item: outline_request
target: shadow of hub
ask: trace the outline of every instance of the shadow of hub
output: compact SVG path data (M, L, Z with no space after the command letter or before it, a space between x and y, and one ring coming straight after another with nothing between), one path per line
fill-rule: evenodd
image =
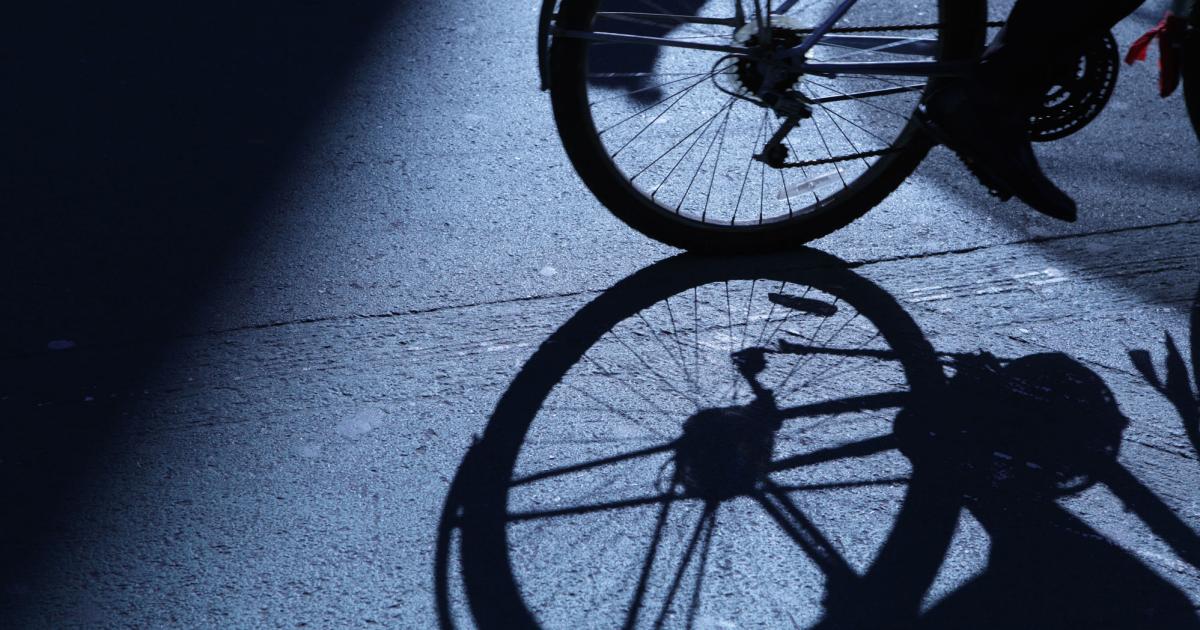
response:
M766 477L775 447L775 432L779 427L778 422L750 406L741 406L703 410L685 421L675 454L676 481L687 495L700 497L711 503L751 494L757 491Z

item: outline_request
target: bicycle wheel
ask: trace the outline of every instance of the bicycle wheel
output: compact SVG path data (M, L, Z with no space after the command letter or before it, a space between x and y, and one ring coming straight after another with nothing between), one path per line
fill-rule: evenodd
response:
M537 350L499 402L482 438L465 459L447 503L439 546L438 583L444 627L453 627L468 607L478 627L675 626L707 617L746 627L809 626L828 607L866 596L874 609L907 608L913 615L940 562L956 523L957 506L927 500L929 487L898 450L890 427L898 407L937 390L944 380L939 363L915 324L887 294L825 256L813 255L808 269L681 257L660 263L620 283L580 311ZM452 602L453 582L461 584L464 602ZM457 536L459 565L448 561ZM769 396L777 413L763 411Z
M753 251L799 245L844 226L883 200L913 171L930 147L910 115L934 79L844 73L836 76L803 75L723 50L678 48L695 44L749 50L778 50L795 45L836 6L834 0L795 3L760 28L753 7L772 3L749 2L744 25L737 15L738 0L563 0L557 15L550 59L551 95L559 133L573 165L589 189L621 220L650 237L684 249L710 251ZM983 0L861 0L808 55L809 62L951 61L974 58L983 46L987 11ZM792 107L801 101L810 113L773 150L763 151L785 122L777 114L787 108L766 103L781 93ZM598 33L661 38L663 45L591 40Z

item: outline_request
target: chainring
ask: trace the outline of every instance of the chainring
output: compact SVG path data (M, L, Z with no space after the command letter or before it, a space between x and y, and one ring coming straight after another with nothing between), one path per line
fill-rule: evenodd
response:
M1094 120L1104 108L1114 92L1120 64L1119 45L1110 31L1091 42L1080 57L1057 72L1051 84L1047 89L1039 105L1030 115L1030 128L1032 140L1039 142L1046 142L1060 139L1078 132Z

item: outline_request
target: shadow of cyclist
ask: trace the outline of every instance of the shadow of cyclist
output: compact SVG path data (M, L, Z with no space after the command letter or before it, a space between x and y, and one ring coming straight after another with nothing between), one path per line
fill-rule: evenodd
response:
M1011 628L1141 628L1145 627L1200 628L1200 623L1187 596L1125 550L1058 505L1056 499L1081 492L1096 483L1105 483L1158 534L1170 529L1149 493L1115 462L1122 434L1128 423L1101 377L1066 355L1055 353L1028 356L1006 363L984 354L952 380L938 414L919 418L903 414L896 424L909 458L940 469L967 508L985 528L992 542L988 563L983 573L937 604L914 624L922 628L998 627ZM1179 556L1194 559L1199 551L1195 536L1174 545Z

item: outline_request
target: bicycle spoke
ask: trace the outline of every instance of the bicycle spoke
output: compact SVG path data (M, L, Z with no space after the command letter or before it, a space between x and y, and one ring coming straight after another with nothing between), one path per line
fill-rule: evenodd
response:
M831 161L835 159L831 148L820 129L820 126L815 119L811 119L813 127L817 132L819 138L827 153ZM840 168L835 168L844 187L848 186L842 173Z
M875 394L862 395L787 408L779 411L779 417L784 420L842 414L850 412L875 411L887 409L900 408L907 404L910 398L910 394L898 392L887 392Z
M702 544L699 562L687 616L686 628L691 628L695 626L696 615L698 611L709 554L712 544L713 535L716 528L719 503L711 507L711 512L704 540Z
M626 619L622 627L626 630L631 630L635 627L656 558L658 550L673 501L669 500L664 502L656 520L655 528L644 560L635 591L628 609Z
M733 112L733 107L737 105L735 102L726 113L726 117L721 130L721 138L716 157L713 166L712 173L706 194L704 208L701 217L702 222L706 219L710 202L712 197L712 193L720 163L721 156L724 148L725 138L727 132L729 119ZM701 167L705 161L702 159ZM684 202L681 198L680 205ZM677 206L676 211L680 210Z
M897 48L917 42L924 42L935 41L922 38L907 38L882 44L874 47L863 49L855 48L854 51L830 58L815 60L824 63L840 60L859 55L878 52L894 55L911 56L913 53L899 52L895 52L889 49ZM844 44L818 42L817 46L825 46L843 48L854 48ZM926 55L918 55L928 57L933 55L924 54Z
M781 491L771 482L767 482L763 491L755 497L759 504L777 523L806 553L825 574L829 580L840 586L855 582L860 578L823 533L799 510L785 493Z
M680 81L706 74L705 72L687 73L689 72L603 72L601 73L590 73L585 76L590 79L634 78L680 76L684 78L675 80Z
M758 224L761 225L764 219L765 193L765 181L766 177L765 173L766 163L759 161L760 174L759 179L760 180ZM767 110L764 110L764 115L767 115ZM765 129L769 130L769 126Z
M596 19L610 19L646 25L659 26L663 24L683 25L698 24L720 25L732 27L737 25L735 18L709 18L694 16L660 13L618 12L610 12L602 11L596 13Z
M892 79L888 79L880 76L867 74L862 75L846 77L852 79L856 78L862 80L868 79L873 80L896 87L904 87L904 84L898 82Z
M737 212L740 207L748 178L754 163L753 155L747 159L747 165L745 173L734 208L733 216L730 222L731 225L736 223ZM751 146L752 154L759 144L761 140L764 129L768 120L768 113L764 108L762 119L758 127L758 131Z
M706 507L694 529L688 541L687 545L671 583L664 601L653 627L657 629L662 628L671 607L682 583L688 567L690 566L697 547L709 526L710 521L711 507Z
M622 90L620 94L589 103L590 108L619 99L626 99L631 95L657 89L699 77L703 77L702 81L715 74L710 71L695 73L672 73L668 74L652 73L599 73L595 75L589 75L589 78L601 79L630 78L641 78L653 76L678 76L682 74L682 78L672 80L631 90ZM661 100L654 105L661 104Z
M850 146L852 150L856 152L856 154L862 156L862 152L832 115L827 107L821 106L821 108L826 114L830 121ZM865 157L861 157L862 161L868 169L871 165Z
M890 477L879 479L811 484L800 484L792 485L780 484L776 486L779 491L787 494L803 492L851 489L878 486L895 486L909 483L912 479L908 477Z
M854 102L863 104L883 112L900 118L907 122L911 120L911 117L896 112L880 106L871 101L864 99L855 99ZM848 93L812 80L808 79L806 83L828 90L843 96L850 96Z
M606 334L614 339L634 356L637 361L659 380L669 389L693 404L696 409L701 408L701 403L696 399L678 389L674 384L671 379L663 375L649 363L623 339L610 330Z
M516 512L509 513L506 518L510 522L524 521L558 517L575 516L660 504L666 502L687 499L688 497L672 493L603 502L592 504L553 509Z
M831 118L835 116L840 119L857 128L878 140L886 146L891 144L889 141L882 138L858 124L835 111L833 109L822 104L818 104L821 109ZM861 154L866 152L861 152L851 141L851 145L855 151L860 151ZM834 123L841 131L841 127L835 122ZM850 141L848 135L846 140ZM845 135L844 130L842 135Z
M817 193L814 186L810 191L814 199L814 202L818 204L821 202L821 198ZM814 178L810 178L807 171L803 165L800 168L802 174L805 178L805 182L811 182ZM785 139L792 154L797 155L796 150L791 141L790 138Z
M639 426L649 432L654 434L658 437L664 439L669 439L667 436L651 427L640 424L639 420L631 416L624 410L619 409L608 402L603 400L591 393L575 385L568 383L566 387L581 394L604 407L615 415L627 420L630 424ZM651 413L664 414L660 411L656 410ZM669 415L673 417L674 413Z
M665 8L662 4L648 0L638 0L644 5L651 9L659 15L669 15L673 14ZM714 32L710 25L695 24L691 26L701 32Z
M598 468L667 452L675 448L676 442L671 442L587 462L563 466L516 478L509 482L509 487L516 487L555 477L582 472Z
M788 218L792 218L794 214L794 210L792 204L789 190L784 169L778 169L783 190L788 210ZM760 224L761 222L761 216L760 218Z
M722 34L708 34L704 35L700 35L677 37L657 37L655 41L668 42L673 42L677 41L682 42L717 39L722 40L727 40L730 36ZM590 45L595 46L618 45L629 45L629 42L621 41L595 41ZM621 33L597 31L593 31L592 34L598 34L625 35L625 33ZM665 48L668 44L663 44Z
M692 386L694 394L699 398L700 394L697 383L686 366L684 362L680 360L680 356L670 351L662 339L662 335L658 334L646 319L641 311L636 315L643 323L649 332L649 335L656 340L663 351L676 365L681 371ZM678 348L678 342L676 344Z
M665 417L672 417L678 415L664 409L653 400L624 380L616 377L616 374L610 371L588 354L584 354L581 359L595 365L600 372L622 386L626 389L645 402L659 414Z
M602 135L611 130L640 115L645 113L671 99L684 96L693 89L706 81L711 77L731 67L732 65L717 70L702 74L700 79L684 88L680 92L667 96L635 113L613 124L598 132L598 135ZM635 136L630 142L638 137L647 128L661 117L667 110L664 110ZM671 108L681 100L678 99L667 108ZM609 157L613 157L622 150L618 148L618 151Z
M788 392L787 396L797 393L825 376L831 371L844 364L848 359L850 355L843 355L840 360L834 363L823 371L805 381ZM879 337L881 333L877 332L858 346L855 350L860 350ZM812 357L820 355L812 354L805 359L806 362L813 361Z
M723 113L726 108L732 106L737 100L731 97L723 107L710 117L657 157L629 180L631 182L676 149L694 135L694 139L668 173L655 189L651 196L653 198L672 176L678 167L699 141L714 121Z
M838 102L850 101L894 95L920 91L926 88L926 84L912 84L912 85L865 91L866 92L849 93L842 95L815 98L811 98L807 101L814 104L821 105Z
M675 209L677 215L685 201L709 156L714 145L719 137L723 137L723 130L727 124L729 117L738 101L730 99L728 109L725 110L725 117L710 141L689 182ZM716 165L714 165L713 174L715 179L716 169ZM707 211L707 202L706 200L705 211L705 215ZM711 195L711 186L709 189L709 195Z
M687 49L722 53L742 57L747 56L751 51L743 46L703 42L687 38L668 38L645 35L589 30L556 29L555 34L557 38L580 40L589 42L589 46L596 47L619 45L636 45L648 48L671 49Z

